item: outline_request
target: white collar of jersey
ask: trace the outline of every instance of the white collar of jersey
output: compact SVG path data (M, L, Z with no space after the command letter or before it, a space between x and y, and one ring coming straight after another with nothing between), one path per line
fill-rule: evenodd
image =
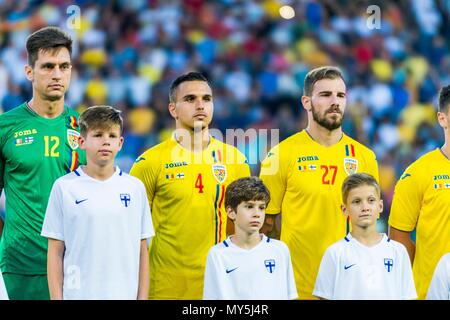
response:
M115 166L115 170L112 176L105 180L99 180L87 175L83 169L86 166L84 165L80 165L77 169L72 172L75 174L81 177L86 177L93 180L98 182L103 183L115 177L116 176L121 176L123 175L123 171L117 165Z
M232 247L240 250L251 251L249 250L254 250L264 244L271 241L272 240L265 235L263 234L259 234L261 235L261 241L254 247L250 249L245 249L238 246L234 243L232 242L231 238L233 237L232 235L228 237L227 238L227 239L222 242L226 247Z
M381 233L382 235L382 237L380 241L376 244L372 246L368 246L360 242L351 235L351 233L348 233L344 238L345 241L350 243L352 242L364 247L368 248L372 248L375 247L384 242L389 242L390 240L385 233Z

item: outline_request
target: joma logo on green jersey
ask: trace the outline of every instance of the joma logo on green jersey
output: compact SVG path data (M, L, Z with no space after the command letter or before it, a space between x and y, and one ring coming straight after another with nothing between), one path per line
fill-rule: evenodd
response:
M37 134L37 130L35 129L29 129L27 130L19 131L14 133L14 138L19 138L17 137L25 136L33 134Z

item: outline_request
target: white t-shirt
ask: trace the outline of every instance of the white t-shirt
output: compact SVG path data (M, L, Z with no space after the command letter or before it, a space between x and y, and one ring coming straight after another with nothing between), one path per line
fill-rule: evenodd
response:
M450 300L450 253L448 253L443 256L438 263L434 272L433 276L427 295L427 300Z
M414 284L410 260L405 247L400 243L390 239L384 233L380 242L370 247L361 244L349 234L345 238L331 245L326 251L322 259L314 288L313 295L331 300L350 299L380 299L391 300L416 299L417 295Z
M249 299L260 300L280 300L293 299L297 298L297 292L293 272L289 250L283 242L269 238L262 234L262 240L258 245L249 250L238 247L230 240L232 236L211 248L208 253L205 274L203 299L208 300L245 300Z
M0 300L9 300L9 299L5 285L3 279L1 271L0 272Z
M138 290L140 251L141 240L152 237L154 233L149 206L144 185L140 180L125 173L124 174L117 166L114 175L102 182L89 176L80 168L56 180L51 191L42 230L42 236L63 241L65 242L63 295L63 299L136 299Z

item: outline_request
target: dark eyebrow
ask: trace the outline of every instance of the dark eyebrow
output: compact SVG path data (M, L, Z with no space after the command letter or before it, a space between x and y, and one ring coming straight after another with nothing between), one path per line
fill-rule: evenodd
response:
M193 94L187 94L189 95L185 95L183 98L183 100L195 99L198 96ZM201 97L203 98L212 98L212 95L210 94L206 94Z
M57 64L51 62L47 62L45 63L44 63L40 66L45 67L53 67ZM72 64L69 62L64 62L58 65L62 66L69 66Z

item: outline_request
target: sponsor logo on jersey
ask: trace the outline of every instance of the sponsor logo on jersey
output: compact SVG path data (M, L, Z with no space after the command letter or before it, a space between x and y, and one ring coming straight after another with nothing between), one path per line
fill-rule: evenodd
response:
M128 206L131 201L131 198L129 194L127 193L123 194L120 194L120 199L122 203L123 203L125 207L129 207Z
M318 161L319 159L319 157L315 155L311 155L313 156L301 156L298 158L297 163L298 163L306 161Z
M76 150L79 146L78 142L80 135L80 133L76 131L71 129L67 129L67 139L69 144L72 149L72 150Z
M17 138L33 134L37 134L39 132L35 129L29 129L20 131L14 133L14 138L17 139Z
M358 170L358 160L351 158L344 158L344 166L345 172L349 175L355 174Z
M264 260L264 263L266 268L269 273L273 273L275 269L275 260L273 259L267 259L269 260Z
M356 265L356 263L348 265L344 265L344 269L346 270Z
M236 267L232 269L226 269L226 272L227 274L232 272L236 270L238 267Z
M136 159L135 162L135 163L139 163L138 162L146 160L144 157L140 157Z
M408 177L411 177L411 174L407 173L405 173L402 177L401 175L401 180L402 180Z
M218 182L220 184L221 184L226 180L227 174L226 165L222 164L214 164L213 163L212 168L213 175Z
M390 272L391 272L393 268L394 265L393 260L394 259L388 258L384 258L384 265L389 273Z
M165 166L166 169L179 167L183 166L187 166L188 164L188 163L184 161L182 162L176 162L170 163L166 163Z
M434 181L439 180L450 180L450 175L446 174L438 174L440 175L435 175L433 178Z

